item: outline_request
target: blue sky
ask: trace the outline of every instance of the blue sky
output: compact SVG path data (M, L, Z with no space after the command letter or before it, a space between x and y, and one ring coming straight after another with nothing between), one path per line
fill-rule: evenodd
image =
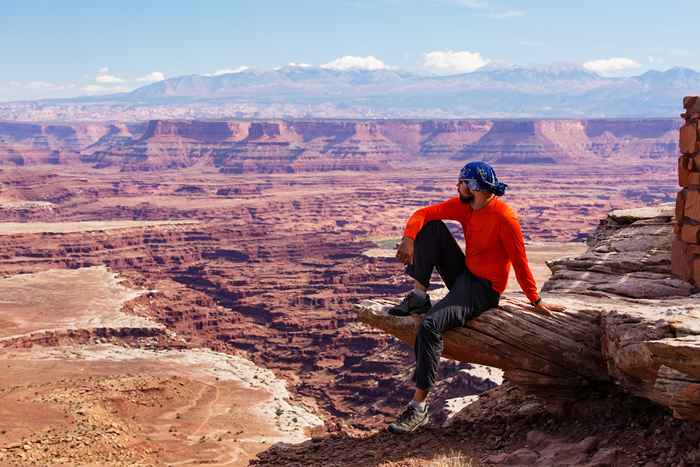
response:
M95 94L131 89L163 78L189 74L211 74L251 67L268 69L295 63L336 67L391 67L425 73L448 74L469 71L490 62L504 62L524 65L563 62L579 63L607 75L627 75L676 66L700 68L700 54L687 33L693 22L687 15L697 8L688 0L677 0L672 3L619 0L556 1L474 0L336 0L198 1L123 0L114 2L65 0L60 1L2 0L0 7L0 101Z

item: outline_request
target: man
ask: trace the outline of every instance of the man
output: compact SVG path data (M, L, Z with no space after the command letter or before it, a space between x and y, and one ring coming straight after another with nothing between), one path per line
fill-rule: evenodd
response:
M522 233L517 218L509 206L499 198L505 193L507 185L499 182L493 169L489 164L479 161L466 164L460 172L457 187L459 196L440 203L417 210L408 220L396 257L407 266L405 272L415 280L415 288L396 306L388 312L393 315L402 316L419 313L427 313L418 330L415 342L416 367L413 377L416 387L414 397L395 422L389 425L389 431L399 434L413 431L429 421L426 398L435 381L443 345L442 334L449 329L460 327L486 310L497 306L501 295L506 288L511 264L514 268L518 283L537 312L545 314L565 310L562 306L545 304L540 297L527 261ZM433 268L437 269L450 292L432 307L427 292ZM466 257L444 223L444 219L460 221L464 232Z

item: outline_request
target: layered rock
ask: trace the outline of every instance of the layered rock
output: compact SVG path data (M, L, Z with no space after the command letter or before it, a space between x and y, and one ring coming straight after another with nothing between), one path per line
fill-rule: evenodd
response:
M600 162L604 160L617 163L634 161L645 162L656 159L664 159L675 151L676 134L680 121L667 119L633 120L600 120L510 120L494 121L492 127L482 138L467 146L459 153L452 157L458 160L479 158L496 163L518 163L543 164Z
M484 313L464 326L447 332L443 354L449 358L498 367L504 370L506 379L533 393L546 397L572 398L586 388L613 383L632 393L668 406L678 418L700 420L700 316L697 306L698 292L670 275L669 249L658 251L659 236L667 246L671 230L668 209L640 211L614 211L592 241L588 252L578 258L553 262L553 276L544 288L545 300L566 305L567 311L549 316L538 314L525 302L509 297L503 298L499 307ZM385 313L391 301L363 301L355 306L362 321L387 332L412 345L420 322L420 317L397 318Z
M548 263L554 276L543 286L544 291L583 293L594 295L613 294L633 298L653 298L691 295L693 286L671 275L671 244L673 236L672 221L674 210L672 205L668 204L662 207L658 207L612 211L589 239L590 247L587 252L577 258L564 258Z
M673 119L634 120L331 120L310 119L306 120L152 120L145 123L64 124L0 123L0 164L11 166L37 164L86 164L99 168L114 167L124 171L158 171L193 167L213 169L226 174L253 173L281 173L344 170L376 171L400 162L450 158L454 160L482 159L501 164L584 164L608 162L642 163L649 164L672 155L675 151L675 133L680 123Z
M540 124L535 121L495 121L487 134L474 143L468 146L459 153L453 157L461 160L480 159L499 164L527 163L536 164L553 164L559 162L567 161L570 157L562 147L558 146L548 138L540 129Z
M114 134L129 134L141 131L142 124L78 123L45 124L39 123L9 122L0 122L0 166L27 166L48 164L55 165L76 164L79 158L91 146L105 139L114 140Z
M665 159L667 155L676 152L677 138L677 131L681 124L681 120L663 119L655 119L620 120L610 119L594 119L585 121L585 134L589 150L602 159L614 161L640 161L649 162L660 159Z
M492 127L494 123L490 121L467 121L461 120L449 121L435 120L421 123L420 137L420 155L427 158L440 157L450 157L460 153L468 146L481 139Z

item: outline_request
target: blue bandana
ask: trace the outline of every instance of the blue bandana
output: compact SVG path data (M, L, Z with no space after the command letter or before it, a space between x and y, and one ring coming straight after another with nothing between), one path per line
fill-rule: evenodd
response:
M498 181L494 169L488 163L481 161L474 161L466 164L461 170L459 176L459 180L465 180L471 191L487 191L501 197L509 186Z

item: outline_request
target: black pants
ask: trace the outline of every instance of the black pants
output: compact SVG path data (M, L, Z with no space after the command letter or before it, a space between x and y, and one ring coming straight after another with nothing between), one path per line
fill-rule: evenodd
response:
M466 267L464 254L444 222L440 221L427 222L415 239L413 264L406 266L406 273L417 280L427 288L434 268L436 267L449 291L445 297L433 305L422 321L417 334L415 344L416 369L413 378L418 389L430 390L434 384L443 347L443 333L452 328L464 326L466 322L485 311L498 305L500 296L491 286L490 281L474 276Z

